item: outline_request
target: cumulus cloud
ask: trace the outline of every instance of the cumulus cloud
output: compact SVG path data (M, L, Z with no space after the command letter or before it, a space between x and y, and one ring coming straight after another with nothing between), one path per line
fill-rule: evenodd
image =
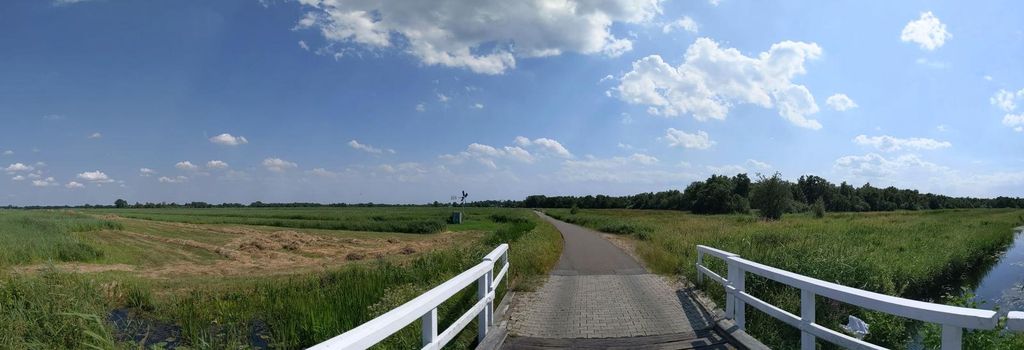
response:
M42 187L57 186L58 184L53 177L46 177L48 178L33 180L32 182L32 186L38 187Z
M826 104L831 108L836 111L846 111L858 107L856 103L846 95L841 93L837 93L826 98Z
M102 134L98 132L94 132L87 137L90 139L97 139L102 138L103 135Z
M76 178L94 183L106 183L115 182L109 176L101 171L97 170L96 171L79 173Z
M175 164L175 168L182 170L193 171L198 169L199 167L195 165L189 161L182 161Z
M22 175L17 175L13 177L12 176L11 180L16 181L22 181L26 179L26 177Z
M933 172L943 170L948 170L948 168L923 160L916 155L908 154L890 158L874 153L870 153L862 156L854 155L844 156L837 159L834 163L834 167L856 177L869 178L883 178L888 177L900 172L917 171Z
M424 103L420 103L415 106L415 110L418 112L425 112L426 110Z
M484 107L484 105L480 103L476 103L472 105L471 108L476 109L483 109Z
M209 169L225 169L229 167L228 163L218 160L211 160L206 163L206 167Z
M813 96L805 86L793 83L792 78L806 73L804 62L821 57L822 49L815 43L785 41L773 44L769 50L751 58L732 48L723 48L710 38L699 38L685 51L683 63L675 67L667 63L658 55L651 55L633 62L632 69L621 77L619 86L614 89L621 100L631 104L647 105L649 114L673 117L682 114L691 114L696 120L725 119L732 105L743 103L752 104L766 108L775 108L783 118L798 126L813 129L821 129L820 122L806 117L819 111Z
M303 50L308 51L310 50L310 48L307 43L304 40L300 40L299 39L298 44Z
M158 173L154 170L149 168L140 168L139 171L139 175L144 177L148 177L152 175Z
M666 140L670 147L677 147L697 149L705 149L709 148L715 144L715 141L710 140L708 133L704 131L698 131L692 134L672 128L668 128L664 139Z
M2 154L5 156L9 156L14 154L14 151L10 150L5 150Z
M688 16L684 16L679 19L669 23L665 24L662 28L663 33L669 33L675 30L680 29L693 33L697 33L699 29L698 23Z
M482 74L500 74L515 67L518 58L555 56L568 52L617 56L632 49L632 41L612 35L612 26L617 23L648 23L661 12L659 0L617 0L597 1L567 0L558 2L445 0L402 2L375 0L362 1L302 0L309 10L297 23L296 29L317 29L325 39L342 47L338 54L356 48L371 50L398 50L411 55L424 64L463 68Z
M236 146L249 143L245 137L241 136L234 136L228 133L224 133L210 138L209 141L216 144L231 146Z
M1018 103L1024 103L1024 88L1014 92L1001 89L995 95L990 98L990 103L996 106L1006 113L1002 120L1002 125L1009 127L1018 132L1024 132L1024 113L1017 114L1013 113L1017 110Z
M572 155L562 144L555 140L547 138L540 138L532 140L522 136L518 136L514 139L516 144L522 147L534 147L538 148L544 152L564 158L571 158Z
M360 143L356 140L352 140L347 143L351 148L363 151L368 153L375 154L385 154L383 153L395 154L396 152L392 149L383 149L374 147L370 145Z
M918 44L921 49L931 51L943 46L946 40L953 36L946 30L946 25L941 22L931 11L921 13L919 19L910 21L903 29L900 37L903 42L912 42Z
M163 176L158 178L158 182L163 183L183 183L188 181L188 177L178 175L180 176L173 177L169 177Z
M753 159L749 159L745 162L754 168L759 169L766 170L764 169L769 169L773 166L765 162L760 161Z
M83 184L75 181L71 181L64 185L64 186L69 189L83 188L84 186Z
M526 163L532 163L535 159L531 153L524 149L520 147L516 146L505 146L504 149L507 155L512 158L520 161Z
M267 158L263 160L262 164L267 170L275 172L283 172L289 169L296 168L298 164L291 162L278 158Z
M30 172L36 169L32 166L23 164L19 162L20 163L14 163L5 168L5 171L9 173L22 172Z
M853 140L854 143L859 145L873 147L881 151L889 152L898 151L905 149L912 150L933 150L951 147L951 143L947 141L940 141L928 138L899 138L886 135L876 136L858 135Z
M607 158L583 157L585 159L565 160L562 167L556 174L560 180L575 182L641 183L684 183L696 179L696 175L672 170L665 170L658 167L659 161L656 157L640 153L635 153L629 156L618 156Z

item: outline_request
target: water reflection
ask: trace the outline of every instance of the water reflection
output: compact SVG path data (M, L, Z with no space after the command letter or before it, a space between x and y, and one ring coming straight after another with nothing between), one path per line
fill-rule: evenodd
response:
M981 280L978 286L974 291L976 302L985 302L979 306L988 309L992 309L998 306L1001 314L1010 311L1024 311L1024 231L1024 227L1017 227L1015 231L1015 238L1013 243Z

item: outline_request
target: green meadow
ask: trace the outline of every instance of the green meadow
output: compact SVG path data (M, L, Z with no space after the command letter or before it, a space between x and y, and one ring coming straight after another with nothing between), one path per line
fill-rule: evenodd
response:
M445 223L452 208L258 208L250 209L167 209L54 211L0 210L0 272L0 348L50 349L171 347L201 349L265 347L295 349L310 346L346 331L409 300L478 262L499 243L509 243L512 270L498 291L533 288L557 260L562 247L559 232L527 210L464 208L465 222L459 226ZM475 284L444 304L438 312L444 328L471 306L475 297ZM419 347L418 320L379 346L386 349ZM475 341L475 325L471 325L452 343L453 348L470 348ZM263 241L237 243L250 238L298 237L294 246ZM355 249L370 252L362 257L343 253ZM263 262L271 264L260 270L245 269ZM326 253L323 247L341 247Z

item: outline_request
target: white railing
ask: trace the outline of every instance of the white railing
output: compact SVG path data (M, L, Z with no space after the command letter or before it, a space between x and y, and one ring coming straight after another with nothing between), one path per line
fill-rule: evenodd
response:
M510 265L508 261L508 244L502 244L484 257L482 262L412 300L380 316L342 334L309 348L318 350L337 349L367 349L419 319L422 320L422 341L423 349L440 349L451 340L476 317L478 324L477 338L481 342L486 335L489 326L493 325L493 306L496 288L507 273ZM444 302L475 282L477 283L477 302L448 328L439 333L438 326L437 308ZM494 274L495 265L501 267L498 273Z
M801 350L814 349L817 338L851 349L885 349L815 323L815 296L821 296L849 304L902 317L942 325L942 350L961 349L963 329L994 329L998 323L998 314L994 311L950 306L907 299L866 291L820 280L746 260L735 254L702 245L697 245L697 282L702 283L705 275L724 286L726 293L726 317L733 320L739 329L745 329L745 306L749 305L801 331ZM801 293L800 316L795 315L748 294L745 290L745 277L747 272L799 289ZM728 278L723 278L703 265L705 253L726 261ZM1024 330L1024 312L1011 312L1008 318L1007 327L1012 330Z

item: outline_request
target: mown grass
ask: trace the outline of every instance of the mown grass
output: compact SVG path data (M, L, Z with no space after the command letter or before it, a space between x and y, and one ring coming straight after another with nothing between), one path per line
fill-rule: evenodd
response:
M1018 225L1020 210L980 209L907 212L853 213L830 213L819 219L809 215L788 215L780 221L762 221L748 215L703 216L674 211L585 210L573 215L567 210L547 210L551 216L600 230L633 234L637 239L637 252L651 269L664 274L679 274L695 282L696 245L703 244L736 253L750 260L848 286L916 299L941 301L944 295L959 293L960 286L971 282L979 267L991 262L994 256L1012 241L1012 227ZM834 329L846 321L846 315L853 314L871 324L871 333L865 340L888 347L906 348L916 323L895 317L865 310L818 297L818 322ZM747 309L748 329L755 337L776 348L799 348L799 334L796 330L753 309ZM794 313L799 310L799 294L797 290L757 277L747 277L747 289L760 298ZM720 286L708 285L705 289L721 302L723 293ZM718 259L708 258L711 268L724 275L725 267Z
M122 225L112 221L97 219L89 216L67 211L36 211L0 210L0 267L43 261L92 261L102 256L102 251L91 245L78 235L99 230L120 230Z
M89 345L114 343L118 347L133 347L142 335L114 328L109 321L96 323L96 317L105 321L112 309L128 309L137 330L174 335L172 342L199 349L244 348L264 344L274 348L291 349L307 347L344 332L415 297L475 264L498 243L509 242L512 267L506 281L499 286L502 294L508 289L530 288L556 263L561 250L561 237L553 227L526 210L488 209L468 209L467 223L476 227L494 227L476 244L427 252L416 258L403 260L383 260L347 266L316 273L211 281L196 279L173 281L151 280L119 274L91 276L48 271L43 274L8 274L0 282L0 348L80 348ZM475 301L475 284L441 306L439 314L442 328L448 326ZM378 348L399 349L419 347L419 326L417 322L388 339ZM468 348L475 342L475 325L471 325L452 343L451 348ZM167 292L166 286L175 286L180 292ZM409 216L423 215L418 207ZM402 214L400 209L388 208L392 213ZM159 342L165 339L148 339L148 343Z

